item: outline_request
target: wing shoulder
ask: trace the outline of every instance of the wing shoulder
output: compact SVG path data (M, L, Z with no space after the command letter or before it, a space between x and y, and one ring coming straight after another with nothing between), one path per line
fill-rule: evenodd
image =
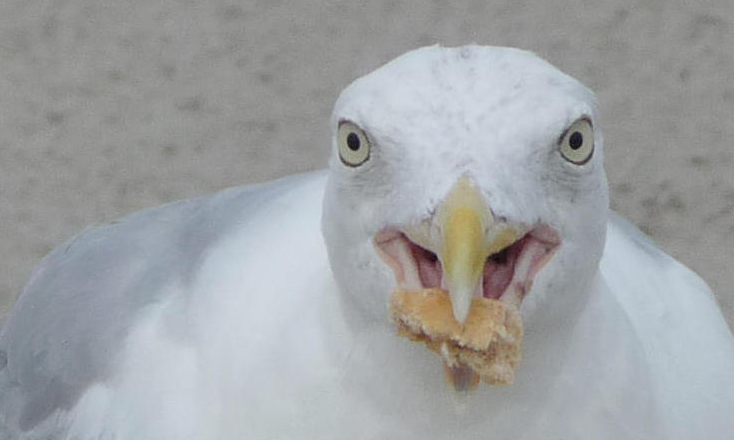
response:
M730 372L734 370L734 340L710 289L698 275L659 249L652 240L619 216L613 214L609 222L607 244L600 266L602 279L628 318L642 347L646 362L653 373L655 394L673 432L682 433L707 432L711 438L717 438L723 431L732 429L731 419L724 409L734 405L734 379Z
M7 360L0 372L0 427L16 425L24 431L37 424L58 408L67 408L76 401L80 392L93 382L105 379L122 341L140 311L173 291L179 295L187 295L186 286L210 248L230 231L246 225L249 218L269 202L307 180L321 178L321 172L261 184L229 189L208 197L174 203L138 212L108 224L90 227L48 254L34 271L0 333L0 349Z

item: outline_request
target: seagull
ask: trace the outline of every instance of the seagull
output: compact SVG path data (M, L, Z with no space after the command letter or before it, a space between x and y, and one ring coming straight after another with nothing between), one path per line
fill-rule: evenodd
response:
M699 277L656 247L644 234L610 210L599 111L592 91L535 55L518 49L470 45L456 48L433 46L410 51L349 85L337 100L331 121L332 145L328 170L225 190L213 195L142 211L109 224L91 227L50 253L35 270L0 333L0 438L7 439L382 439L652 439L729 438L734 431L734 340L708 287ZM398 289L446 291L456 323L464 323L476 296L517 306L524 326L521 360L511 386L481 385L469 392L448 379L441 358L421 344L400 336L388 312L391 295Z

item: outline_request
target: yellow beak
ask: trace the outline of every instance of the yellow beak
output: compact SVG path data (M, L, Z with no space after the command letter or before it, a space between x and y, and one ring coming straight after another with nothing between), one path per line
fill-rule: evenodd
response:
M458 323L463 324L468 316L473 296L476 292L479 297L482 293L482 282L485 263L488 257L515 242L519 237L519 231L500 225L495 225L495 220L480 191L466 178L460 178L449 192L437 213L442 237L442 242L439 256L443 269L445 286L449 292L454 316Z

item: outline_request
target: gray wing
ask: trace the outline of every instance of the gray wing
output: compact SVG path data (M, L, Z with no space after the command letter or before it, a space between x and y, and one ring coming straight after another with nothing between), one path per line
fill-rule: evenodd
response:
M600 265L603 280L630 324L636 340L640 344L653 381L650 397L656 401L656 412L669 428L669 438L730 438L734 427L730 413L734 403L734 340L711 291L700 277L655 246L649 238L624 219L613 214L610 219L605 252Z
M139 311L159 299L165 286L174 283L186 287L209 248L233 229L246 224L250 213L257 211L258 207L306 179L313 178L312 174L259 185L230 189L206 198L175 203L139 212L107 225L91 227L51 252L36 269L0 333L0 438L16 438L13 434L31 429L57 411L71 408L88 385L106 379L117 354Z

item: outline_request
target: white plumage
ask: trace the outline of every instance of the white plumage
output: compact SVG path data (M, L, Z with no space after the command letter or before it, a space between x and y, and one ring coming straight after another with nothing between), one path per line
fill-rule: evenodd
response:
M0 334L0 350L8 362L0 367L0 439L104 439L391 438L654 439L727 438L734 430L734 341L707 286L694 274L657 249L642 233L609 211L599 122L593 95L580 84L529 53L510 49L473 46L455 49L428 47L405 55L349 86L337 102L332 123L335 135L330 170L227 191L134 214L110 225L91 228L52 252L36 270ZM444 262L444 253L433 245L443 232L436 219L449 190L462 178L471 181L499 223L514 225L547 225L557 231L562 241L549 263L541 269L521 305L526 332L522 362L513 386L481 387L469 395L458 395L445 383L440 360L422 346L398 337L386 313L389 295L399 282L375 249L374 236L387 227L420 235L421 245ZM582 149L560 150L577 121L594 128L590 160L572 163ZM359 145L348 134L360 134ZM339 132L346 120L350 131Z

